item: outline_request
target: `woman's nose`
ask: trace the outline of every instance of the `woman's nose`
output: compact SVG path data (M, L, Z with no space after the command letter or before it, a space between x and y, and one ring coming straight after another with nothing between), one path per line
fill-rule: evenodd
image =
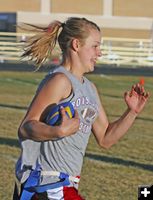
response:
M100 48L97 53L98 57L101 57L102 55L102 50Z

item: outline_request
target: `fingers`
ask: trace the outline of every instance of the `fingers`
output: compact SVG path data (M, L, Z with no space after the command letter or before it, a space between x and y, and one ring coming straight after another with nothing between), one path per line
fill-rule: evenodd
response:
M146 91L142 88L141 94L139 91L139 93L134 90L136 89L132 89L130 92L128 91L124 93L124 98L128 99L126 98L131 97L133 96L142 98L147 99L150 97L150 93L148 92L144 92Z
M66 113L65 109L62 106L60 109L61 113L62 121L61 119L60 128L61 131L60 136L63 137L68 136L74 134L79 130L80 122L79 115L77 110L75 110L75 113L73 118L69 118Z
M60 109L61 116L63 120L69 119L68 115L67 115L65 110L63 106L61 106ZM74 117L72 118L79 119L79 115L77 110L75 110Z
M144 84L136 83L138 84L133 85L131 89L131 91L128 91L124 93L124 98L127 105L129 109L134 111L136 114L140 113L143 109L146 103L147 102L150 95L149 93L145 91Z
M60 111L62 119L63 120L68 119L68 117L65 110L63 106L60 107Z
M132 94L128 91L124 93L124 97L125 99L129 98Z
M136 93L133 93L133 91L137 93L138 95L143 96L147 98L150 97L146 94L150 94L146 92L144 87L143 84L138 83L134 85L133 85L131 89L131 93L130 91L131 95Z
M79 115L77 110L75 108L75 111L74 118L78 118L79 120Z
M144 95L144 96L147 100L150 96L150 93L148 92L147 91Z
M138 94L133 88L130 92L128 91L124 93L124 98L128 99L126 98L134 96L137 97L138 95Z
M132 88L137 94L141 95L144 91L144 87L138 83L137 84L132 86Z

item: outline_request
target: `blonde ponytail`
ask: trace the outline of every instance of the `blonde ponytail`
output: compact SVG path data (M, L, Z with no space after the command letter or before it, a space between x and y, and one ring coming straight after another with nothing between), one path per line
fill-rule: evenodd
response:
M50 57L54 48L56 44L60 27L62 27L62 23L58 21L53 21L49 26L45 27L41 27L33 25L28 24L24 24L30 27L28 28L24 28L20 27L24 30L27 30L33 32L35 32L35 35L29 38L26 42L24 49L24 53L22 54L22 58L28 57L27 58L32 61L39 67L46 61L46 59Z

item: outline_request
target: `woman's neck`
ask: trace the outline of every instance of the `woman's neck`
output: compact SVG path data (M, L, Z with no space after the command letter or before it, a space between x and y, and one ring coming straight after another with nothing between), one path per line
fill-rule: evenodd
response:
M79 81L83 83L83 77L84 73L82 72L80 67L74 64L71 64L67 62L62 62L61 64L64 68L75 76Z

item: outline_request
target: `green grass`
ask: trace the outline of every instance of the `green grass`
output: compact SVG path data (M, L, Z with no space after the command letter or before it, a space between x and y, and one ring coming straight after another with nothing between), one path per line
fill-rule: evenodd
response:
M97 145L93 136L91 136L87 149L82 172L80 187L79 189L81 194L88 200L137 200L138 185L153 184L153 136L152 132L153 128L153 99L152 95L145 109L136 120L134 124L128 132L118 143L108 150L102 149ZM20 152L17 136L17 130L20 123L25 114L27 108L32 99L40 80L44 77L44 73L22 72L1 72L0 76L0 153L1 164L0 166L0 199L5 200L11 200L14 183L14 176L15 164ZM100 94L103 105L110 121L115 120L125 111L126 105L123 99L123 95L126 90L130 90L131 85L139 81L139 77L127 76L112 76L88 75L88 78L94 82L97 86ZM152 93L153 89L153 81L152 77L145 77L146 85L146 89Z

